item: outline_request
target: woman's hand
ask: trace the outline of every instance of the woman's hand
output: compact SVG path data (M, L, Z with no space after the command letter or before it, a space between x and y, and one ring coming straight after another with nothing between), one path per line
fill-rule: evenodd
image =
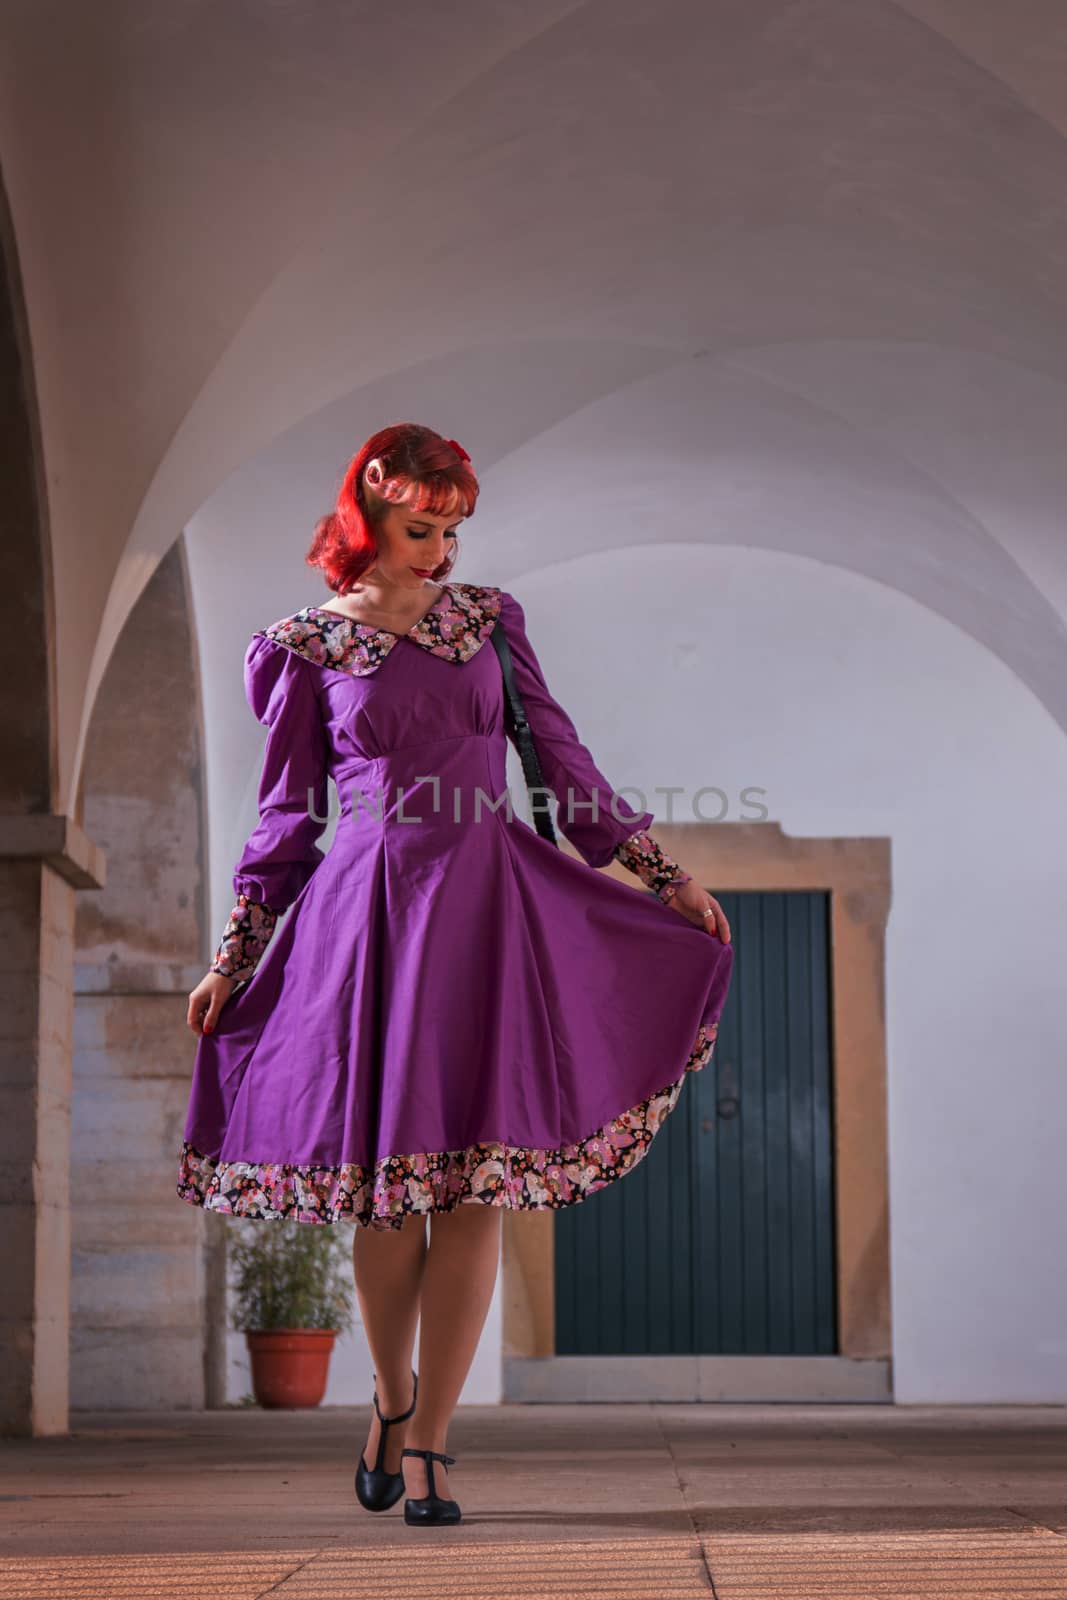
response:
M189 1027L198 1034L209 1033L213 1031L222 1008L237 985L237 980L215 972L209 971L189 996L187 1019Z
M689 920L702 927L711 935L720 938L725 945L732 942L728 920L717 900L701 887L695 877L686 882L677 886L666 904L675 909ZM708 908L714 913L709 916L703 915Z

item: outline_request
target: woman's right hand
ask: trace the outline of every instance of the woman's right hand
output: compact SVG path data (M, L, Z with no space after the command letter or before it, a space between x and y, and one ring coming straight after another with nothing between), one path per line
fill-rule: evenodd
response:
M199 1035L213 1031L222 1008L237 985L238 980L210 970L190 994L187 1021L190 1028Z

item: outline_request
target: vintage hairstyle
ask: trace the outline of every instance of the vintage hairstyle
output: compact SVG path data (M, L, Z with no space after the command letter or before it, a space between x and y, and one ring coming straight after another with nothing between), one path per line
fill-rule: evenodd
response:
M429 428L412 423L396 423L373 434L349 463L344 475L334 511L318 521L306 562L322 569L328 586L342 596L352 588L377 554L375 523L388 504L405 504L413 512L424 511L436 516L473 515L480 487L465 452ZM446 578L455 561L457 545L431 575L436 582Z

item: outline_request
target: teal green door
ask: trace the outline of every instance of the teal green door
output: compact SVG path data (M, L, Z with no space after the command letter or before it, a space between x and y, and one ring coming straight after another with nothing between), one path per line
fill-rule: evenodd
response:
M676 1106L638 1167L584 1201L558 1211L554 1220L557 1354L835 1354L834 1269L829 927L829 894L816 892L718 894L730 923L736 952L732 983L710 1066L688 1077Z

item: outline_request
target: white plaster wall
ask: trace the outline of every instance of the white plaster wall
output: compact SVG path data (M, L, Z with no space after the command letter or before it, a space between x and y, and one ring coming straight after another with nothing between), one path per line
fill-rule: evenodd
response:
M1067 693L1065 178L1067 20L1054 0L474 0L454 9L416 0L399 14L340 0L218 7L12 2L0 54L0 132L40 413L57 621L57 807L74 794L94 696L126 618L179 528L189 525L207 700L215 928L229 909L231 867L251 822L262 735L242 700L240 664L251 629L324 593L301 556L352 449L383 421L417 415L468 445L486 488L456 575L505 584L522 596L552 681L612 779L675 783L687 757L701 782L768 787L770 813L794 832L890 832L897 878L888 962L897 1397L1060 1400L1064 1393L1061 1157L1063 879L1053 821L1062 810ZM591 628L614 645L623 627L634 642L623 685L588 648Z
M399 13L340 0L214 7L13 2L5 9L0 71L0 143L25 292L42 423L59 627L57 752L62 796L73 794L93 697L125 617L175 533L228 477L330 401L390 381L424 397L443 367L496 364L511 377L511 406L490 385L455 415L488 462L643 374L709 354L860 341L972 351L1042 374L1061 390L1067 369L1062 264L1066 242L1064 8L1045 0L693 0L467 0L457 9L415 0ZM573 348L574 382L558 388L544 381L557 344ZM1017 492L1035 509L1043 503L1041 462ZM963 396L953 383L931 440L936 445ZM521 372L496 354L508 340L526 346ZM883 356L871 350L863 374L875 391Z
M612 782L639 784L660 816L656 786L683 786L675 817L690 816L687 799L700 785L715 784L731 797L727 820L753 815L740 799L746 788L761 790L770 816L793 835L884 834L892 839L894 882L887 950L888 1055L893 1346L896 1398L900 1403L1061 1401L1067 1397L1067 1286L1060 1235L1067 1195L1059 1144L1067 1110L1067 1025L1062 1011L1067 873L1060 844L1067 779L1067 740L1044 706L988 649L932 611L881 583L808 558L731 546L708 549L666 537L689 528L688 512L660 513L664 542L562 562L515 582L546 674ZM259 742L237 678L217 678L208 702L209 734L219 744L240 727L240 753L229 762L240 793L251 796ZM329 1399L366 1402L371 1369L358 1337L340 1352ZM495 1304L465 1399L498 1398L499 1314ZM233 839L213 849L220 915L227 909ZM261 621L288 609L276 573L263 571ZM497 581L488 537L472 564L480 581ZM577 546L584 533L567 508L553 521ZM246 1381L232 1363L234 1391ZM297 582L292 605L308 597ZM211 815L226 811L216 793Z

